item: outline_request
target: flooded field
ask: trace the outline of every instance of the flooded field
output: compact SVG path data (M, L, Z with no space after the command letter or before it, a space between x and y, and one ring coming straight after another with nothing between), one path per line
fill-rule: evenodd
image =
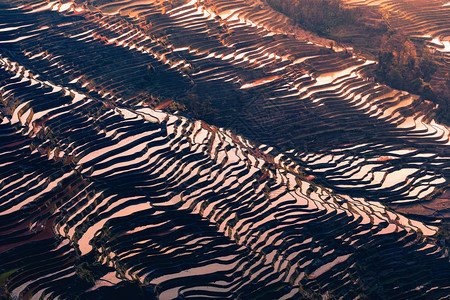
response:
M17 299L77 299L126 298L132 295L146 299L203 298L284 299L341 297L346 298L439 299L449 296L449 249L437 236L439 229L448 224L449 129L431 117L437 105L420 97L376 83L364 71L376 62L306 40L285 31L290 20L261 3L238 0L188 1L0 1L0 287L0 294ZM447 37L437 29L419 33L431 37L430 46L446 54ZM372 5L388 5L387 1L371 1ZM449 9L444 0L437 10Z

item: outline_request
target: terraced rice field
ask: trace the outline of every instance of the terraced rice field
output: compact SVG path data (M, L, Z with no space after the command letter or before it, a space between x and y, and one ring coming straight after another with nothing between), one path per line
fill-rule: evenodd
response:
M425 40L427 45L435 51L435 56L441 56L442 60L439 71L434 76L433 81L441 81L448 80L450 71L450 2L443 0L402 0L398 1L388 0L371 0L367 1L355 0L344 0L345 3L352 6L367 5L376 7L383 11L386 17L386 20L392 28L412 38Z
M448 297L450 272L447 248L432 238L440 225L448 223L448 202L445 197L449 175L449 129L432 119L433 103L367 80L364 69L373 62L301 40L285 33L287 18L259 3L248 1L134 1L74 3L0 0L0 275L1 293L16 298L125 298L131 295L145 299L204 298L283 299L335 297L352 298L438 299ZM201 121L189 114L164 112L174 101L187 106Z

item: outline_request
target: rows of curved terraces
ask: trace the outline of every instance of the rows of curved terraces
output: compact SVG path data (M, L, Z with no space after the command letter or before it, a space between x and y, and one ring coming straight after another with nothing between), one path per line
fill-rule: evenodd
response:
M450 1L444 0L371 0L367 1L355 0L344 0L345 3L351 6L366 5L377 7L385 13L386 19L390 27L412 38L425 40L430 48L436 51L435 55L441 56L443 61L441 69L436 76L435 80L447 80L450 75Z
M144 0L111 2L102 0L68 2L31 0L0 0L0 294L16 299L102 299L123 298L162 299L189 298L296 299L300 298L389 299L444 299L450 293L448 249L434 238L440 226L448 224L448 204L445 200L450 168L449 129L433 120L434 103L374 82L364 74L367 67L375 62L305 41L285 33L287 18L256 1L158 1Z

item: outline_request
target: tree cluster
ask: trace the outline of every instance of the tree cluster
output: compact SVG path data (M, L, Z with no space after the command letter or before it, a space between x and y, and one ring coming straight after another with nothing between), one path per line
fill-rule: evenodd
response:
M340 0L295 0L291 1L281 0L267 0L268 4L272 6L275 9L287 15L299 24L306 28L319 33L325 34L329 32L331 28L340 24L349 23L355 20L351 10L345 9L344 8Z
M426 47L418 47L407 38L397 33L392 33L391 35L383 37L378 57L379 64L376 72L378 79L386 83L395 88L405 90L420 95L429 100L435 101L436 97L429 83L433 74L437 71L437 66Z

